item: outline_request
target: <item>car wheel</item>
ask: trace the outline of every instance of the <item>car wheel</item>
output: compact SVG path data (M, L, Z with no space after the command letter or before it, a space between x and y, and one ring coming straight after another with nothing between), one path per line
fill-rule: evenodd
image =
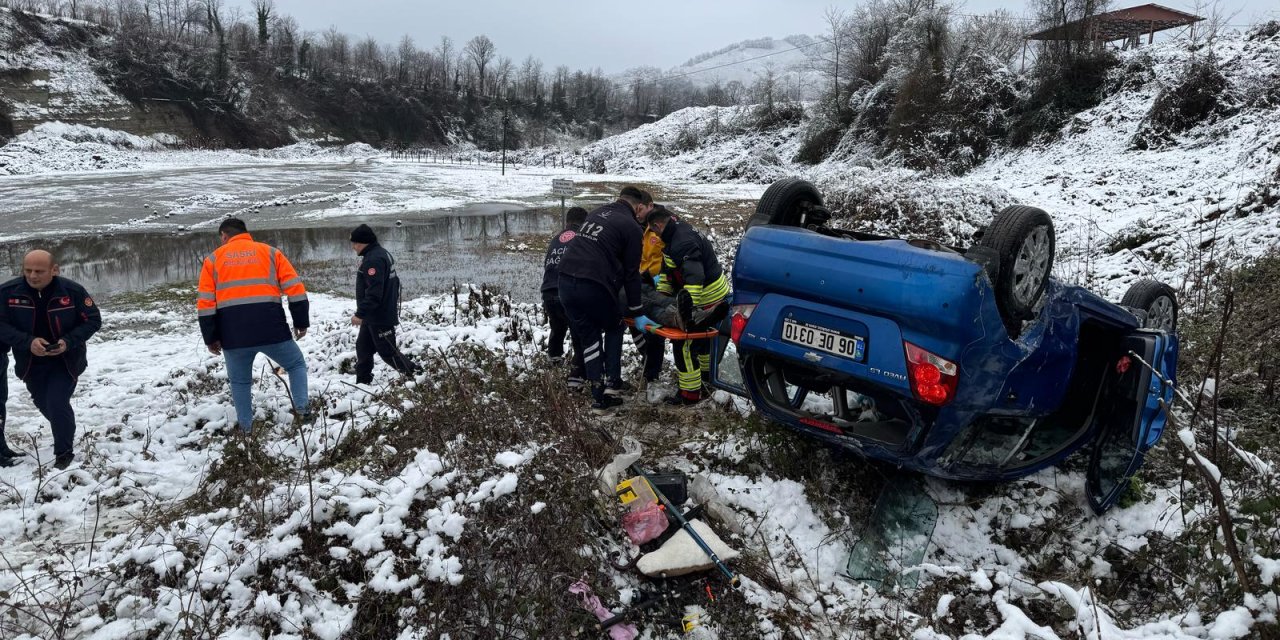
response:
M1151 279L1142 279L1130 286L1122 298L1121 305L1144 311L1146 316L1143 322L1143 327L1161 330L1170 333L1176 332L1178 315L1178 305L1175 291L1167 284Z
M1045 290L1054 259L1055 237L1052 221L1046 212L1038 208L1025 206L1009 206L999 212L982 235L981 245L995 250L999 257L999 275L996 280L997 304L1012 337L1017 335L1022 321L1032 318Z
M813 206L822 207L823 198L815 186L809 182L798 178L784 178L773 183L765 192L759 201L755 212L748 221L747 228L767 224L793 226L802 226L805 222L805 212Z

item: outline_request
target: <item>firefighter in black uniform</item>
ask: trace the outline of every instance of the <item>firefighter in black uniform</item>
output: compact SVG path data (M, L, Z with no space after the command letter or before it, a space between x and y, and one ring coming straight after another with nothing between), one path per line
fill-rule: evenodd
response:
M663 267L657 283L658 292L675 295L688 331L694 331L714 326L726 318L728 310L729 284L711 243L687 223L680 220L665 209L657 209L648 218L649 228L659 234L663 243ZM672 349L677 371L679 392L667 399L668 403L679 405L695 404L704 398L704 383L709 380L711 339L672 340Z
M587 216L587 211L581 207L572 207L566 213L564 229L556 234L549 242L544 259L544 275L541 286L541 292L544 312L550 325L550 334L548 344L548 356L555 363L562 361L564 353L564 340L569 330L569 321L559 297L559 270L560 262L569 242L575 237L579 228ZM575 344L573 349L572 364L567 381L570 388L580 388L586 383L581 349Z
M624 314L635 317L636 326L654 328L656 324L642 314L639 269L642 230L634 214L642 205L643 195L637 187L628 186L621 190L618 200L590 212L560 261L559 295L569 319L576 347L581 349L593 400L591 409L602 413L623 402L618 396L626 392L621 379L621 361L623 332L617 292L623 289L626 302Z
M368 384L372 382L373 357L375 352L388 364L404 375L411 376L419 369L396 345L395 328L399 322L400 282L394 268L394 259L378 242L374 230L362 223L351 232L350 239L353 249L362 259L357 273L356 286L357 309L350 322L360 327L356 345L357 358L355 367L357 384Z
M87 368L87 341L101 326L101 313L82 285L58 276L58 266L48 251L36 250L25 255L22 276L0 285L0 341L14 350L15 372L25 383L37 408L50 423L54 439L54 467L65 470L74 459L73 447L76 430L75 415L70 401L79 377Z

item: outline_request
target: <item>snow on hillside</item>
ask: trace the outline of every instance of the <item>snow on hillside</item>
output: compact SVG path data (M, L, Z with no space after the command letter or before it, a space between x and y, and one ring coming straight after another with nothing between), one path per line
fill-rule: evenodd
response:
M794 173L799 169L788 159L794 156L800 141L798 125L771 132L751 131L752 107L686 107L657 121L589 145L582 150L589 157L602 162L610 173L640 174L662 180L695 180L707 182L740 181L766 183Z
M172 134L154 134L150 136L139 136L116 130L54 121L43 123L0 146L0 177L108 170L127 170L246 164L273 161L323 160L328 162L371 157L380 153L363 142L340 146L322 146L306 141L274 149L258 151L189 149L175 148L183 142Z
M793 162L801 141L801 123L765 133L751 128L749 108L688 108L662 120L601 141L584 149L609 167L671 179L682 177L708 181L736 179L766 183L791 174L812 179L832 199L854 208L874 209L879 219L859 221L884 231L923 235L940 232L961 243L1002 206L1016 202L1045 208L1054 218L1059 236L1058 274L1117 296L1137 276L1152 275L1181 285L1183 264L1199 250L1256 255L1280 242L1280 112L1256 94L1280 86L1280 38L1247 40L1241 33L1220 38L1214 49L1237 100L1245 104L1235 114L1195 126L1166 147L1140 151L1130 142L1161 88L1175 84L1191 53L1177 40L1123 53L1122 69L1135 64L1151 66L1153 79L1110 96L1098 106L1077 115L1051 144L1000 152L962 177L937 176L866 161L869 167L831 160L813 167ZM905 219L893 221L893 212L928 210L935 223L914 228Z
M708 86L718 83L723 86L736 81L749 88L768 70L772 70L780 87L804 99L817 98L819 74L809 68L808 52L817 41L808 35L793 35L780 39L768 37L741 41L715 51L701 54L669 70L668 75L686 75L696 86Z
M31 86L48 91L48 102L20 98L10 101L12 118L40 120L57 118L61 113L95 111L105 112L130 106L126 100L107 85L93 69L91 57L82 50L64 46L53 47L43 41L27 38L17 23L20 18L10 9L0 9L0 49L5 52L0 57L0 79L6 72L27 75L33 72L42 75L47 73L47 79L34 79ZM48 19L50 37L73 42L78 39L74 32L95 29L90 23L60 19Z
M998 184L1019 201L1044 208L1054 216L1059 234L1060 274L1086 280L1116 295L1137 277L1149 274L1168 279L1175 287L1181 284L1182 268L1202 250L1221 256L1231 248L1245 255L1256 255L1280 242L1280 108L1244 108L1232 116L1191 129L1166 148L1135 151L1130 142L1160 89L1177 83L1177 73L1191 54L1173 42L1147 51L1127 52L1128 57L1151 55L1156 81L1111 97L1097 107L1077 115L1065 128L1062 139L1048 146L1000 154L954 184ZM1280 38L1252 42L1232 36L1214 47L1225 76L1241 94L1259 86L1280 86Z

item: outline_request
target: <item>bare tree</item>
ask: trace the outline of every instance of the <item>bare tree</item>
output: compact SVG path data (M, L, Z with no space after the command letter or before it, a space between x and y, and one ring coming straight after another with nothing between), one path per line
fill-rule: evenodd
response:
M493 59L496 53L496 46L486 35L480 35L471 39L466 45L464 50L475 67L478 74L478 92L484 96L485 82L485 71L487 66Z
M1010 64L1023 45L1023 30L1011 13L1006 10L998 9L987 14L970 16L962 24L956 37L953 58L959 61L970 55L977 54L990 56L1006 66Z
M395 58L396 64L395 74L397 81L403 84L408 82L410 75L410 71L414 65L417 54L417 49L412 38L406 34L400 39Z
M273 18L275 9L274 0L254 0L253 6L257 29L258 46L260 50L265 50L270 36L270 25Z
M450 81L450 65L453 58L453 41L447 36L441 36L440 42L436 48L437 56L440 66L440 83L443 88L448 88Z
M495 95L506 95L510 89L511 77L514 71L514 62L508 57L504 56L499 58L494 71L494 79Z
M847 13L835 6L829 6L824 13L825 32L819 44L808 48L807 53L812 67L827 79L831 101L830 106L832 113L838 114L844 109L842 81L845 77L844 68L849 65L851 57L849 50L852 40L850 32L851 21Z

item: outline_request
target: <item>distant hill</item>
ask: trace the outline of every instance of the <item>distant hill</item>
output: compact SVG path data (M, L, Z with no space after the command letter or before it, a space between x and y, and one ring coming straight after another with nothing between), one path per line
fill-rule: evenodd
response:
M817 42L815 38L805 35L792 35L779 39L768 37L745 40L711 52L702 53L669 70L670 75L693 74L686 77L697 86L709 86L717 82L723 85L736 81L749 88L768 68L773 70L781 87L798 90L800 99L816 99L819 74L809 69L806 51Z

